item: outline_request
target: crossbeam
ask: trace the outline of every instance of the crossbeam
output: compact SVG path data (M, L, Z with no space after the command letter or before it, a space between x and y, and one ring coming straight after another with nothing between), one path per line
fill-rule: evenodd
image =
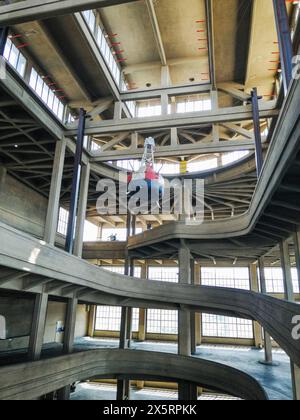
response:
M252 120L252 106L246 106L222 108L208 112L202 112L182 114L175 114L164 116L160 116L148 118L137 118L116 120L112 120L97 122L87 122L85 133L87 135L92 135L111 134L129 131L130 132L152 131L159 130L170 129L174 127L180 128L187 127L208 126L214 124L218 124L226 122L234 122ZM279 112L275 107L273 101L260 104L260 115L261 119L270 118L277 116ZM69 125L65 133L66 136L75 136L77 132L77 123Z
M42 2L35 0L25 0L17 3L6 5L0 7L0 27L8 26L28 22L50 18L61 15L69 14L86 10L106 7L128 3L131 3L137 0L45 0Z

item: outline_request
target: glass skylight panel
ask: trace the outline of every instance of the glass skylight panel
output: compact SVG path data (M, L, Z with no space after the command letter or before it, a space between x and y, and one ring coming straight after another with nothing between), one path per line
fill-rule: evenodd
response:
M23 78L25 73L27 62L26 58L24 56L19 50L12 42L8 37L5 47L3 56L18 73Z

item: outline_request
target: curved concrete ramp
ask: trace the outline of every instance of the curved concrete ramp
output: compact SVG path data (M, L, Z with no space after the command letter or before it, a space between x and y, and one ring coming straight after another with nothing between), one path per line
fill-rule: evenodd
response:
M116 378L120 376L130 379L145 379L177 382L183 380L213 390L224 393L246 400L267 400L268 398L265 391L257 381L250 376L233 368L206 360L161 353L141 351L104 349L83 352L40 361L9 366L0 369L0 400L24 400L35 399L43 395L54 391L77 381L81 381L93 378Z
M129 277L106 271L48 245L12 228L0 223L0 265L17 269L64 282L90 289L106 295L116 297L116 305L138 307L154 307L159 303L161 308L165 303L167 309L170 304L174 305L174 309L186 308L195 311L208 312L257 320L286 352L295 364L300 365L300 341L294 340L292 336L292 331L294 327L293 318L300 314L300 305L253 292L241 290L176 284L144 280ZM96 293L93 297L87 298L87 302L98 304Z

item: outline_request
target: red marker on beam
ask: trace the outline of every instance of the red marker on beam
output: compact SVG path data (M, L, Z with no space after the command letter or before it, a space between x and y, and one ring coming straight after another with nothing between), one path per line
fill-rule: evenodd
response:
M29 43L26 43L22 44L18 46L17 45L17 49L21 49L30 45Z

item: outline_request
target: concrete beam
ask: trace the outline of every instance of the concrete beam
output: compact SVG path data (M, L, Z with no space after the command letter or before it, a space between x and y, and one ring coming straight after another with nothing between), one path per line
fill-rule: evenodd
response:
M0 11L0 27L14 25L26 22L31 22L35 20L40 20L91 9L107 7L133 2L136 0L55 0L45 0L42 2L35 0L24 0L26 1L21 1L14 4L1 6Z
M208 126L214 124L225 122L234 122L251 120L253 117L252 106L248 106L222 108L208 112L196 113L177 114L165 116L160 116L148 118L135 118L129 119L94 122L87 122L86 127L85 134L90 135L111 134L129 131L132 132L139 132L143 131L169 129L173 127L185 127ZM277 116L279 112L274 106L274 102L260 103L260 114L261 118L271 118ZM77 132L77 124L69 124L65 134L67 136L75 136Z
M177 145L173 144L170 146L158 146L155 150L155 157L160 158L174 156L186 156L216 153L229 153L234 151L247 150L255 150L255 145L254 140L235 140L231 141L227 141L210 143L205 144L200 142L195 144ZM136 149L129 148L122 150L114 150L91 153L91 162L104 162L131 159L141 159L143 155L143 148Z

